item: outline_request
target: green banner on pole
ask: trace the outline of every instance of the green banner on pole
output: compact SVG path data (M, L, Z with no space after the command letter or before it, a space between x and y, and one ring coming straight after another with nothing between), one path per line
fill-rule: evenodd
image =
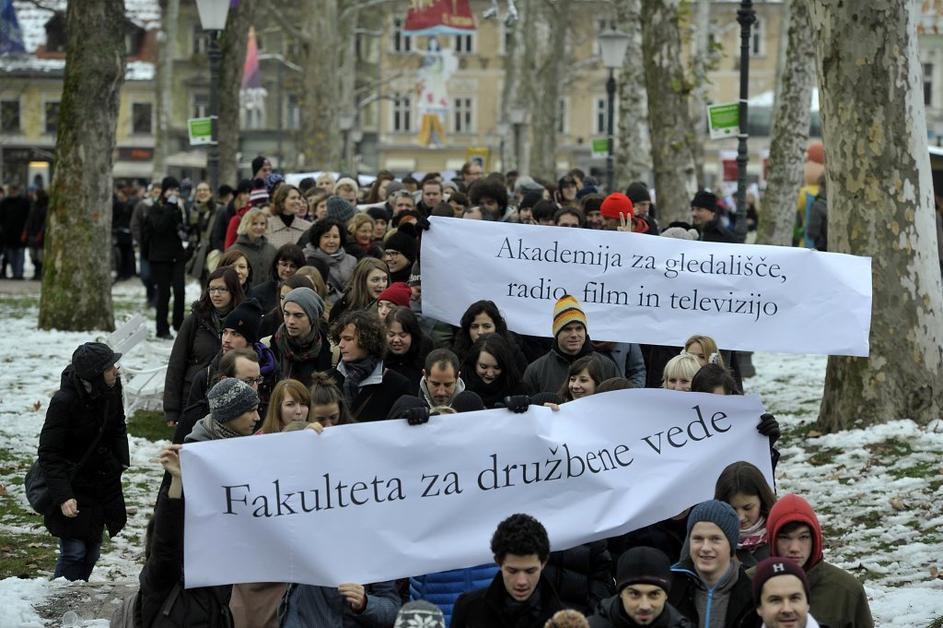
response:
M192 118L188 119L188 128L190 145L198 145L215 144L215 139L213 135L213 130L215 117L202 117L200 118Z
M739 132L739 102L708 105L708 116L710 135L710 139L721 139L729 137L735 137Z
M594 158L606 158L608 155L608 138L598 138L592 140L591 146L592 156Z

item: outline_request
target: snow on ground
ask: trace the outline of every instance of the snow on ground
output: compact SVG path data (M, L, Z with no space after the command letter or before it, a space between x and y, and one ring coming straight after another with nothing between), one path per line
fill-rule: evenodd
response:
M753 357L758 376L747 381L747 393L758 394L769 411L777 415L783 427L782 457L777 470L778 493L795 492L806 496L819 513L826 534L826 558L863 579L877 626L922 627L943 614L943 579L930 577L932 566L943 570L943 514L943 421L924 429L907 420L895 420L877 427L821 436L809 431L818 409L826 361L824 356L758 354ZM106 334L36 331L36 299L0 297L0 314L9 337L18 342L7 344L0 356L0 452L24 460L24 469L34 457L46 406L76 345ZM108 590L111 584L133 587L141 565L143 531L161 473L155 459L160 445L141 439L131 438L132 467L124 476L127 502L132 512L125 532L105 544L90 584ZM67 594L77 585L43 578L21 579L8 577L0 581L0 627L44 626L36 609ZM115 287L117 319L125 318L144 301L141 286L132 282ZM168 351L169 342L148 340L148 348L137 348L121 361L128 366L146 367L155 354ZM0 520L0 534L21 533L26 529L37 535L46 535L38 516L32 524ZM0 478L11 498L27 508L20 474ZM105 626L105 612L99 617L82 617L76 626ZM195 286L190 285L187 296L196 298ZM51 625L62 625L58 616Z

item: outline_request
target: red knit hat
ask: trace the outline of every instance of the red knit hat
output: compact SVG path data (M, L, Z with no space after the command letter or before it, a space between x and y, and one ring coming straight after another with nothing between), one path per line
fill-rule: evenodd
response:
M609 195L603 200L600 209L601 215L606 218L617 219L623 214L630 218L635 218L634 209L632 201L624 194L617 192Z
M377 301L388 301L398 306L408 306L411 298L411 291L406 282L396 282L389 285L378 297Z

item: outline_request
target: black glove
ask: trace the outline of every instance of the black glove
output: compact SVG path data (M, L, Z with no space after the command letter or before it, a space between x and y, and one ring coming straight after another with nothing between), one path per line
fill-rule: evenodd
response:
M757 430L760 434L769 438L771 448L781 436L781 431L778 422L772 414L766 413L761 415L759 423L757 425Z
M409 425L420 425L428 422L430 416L428 407L413 407L405 411L402 418L406 419Z
M512 395L504 398L504 404L507 409L515 413L526 413L531 402L529 396L525 395Z
M425 217L420 217L415 224L417 230L422 231L427 231L430 229L431 225L430 221Z

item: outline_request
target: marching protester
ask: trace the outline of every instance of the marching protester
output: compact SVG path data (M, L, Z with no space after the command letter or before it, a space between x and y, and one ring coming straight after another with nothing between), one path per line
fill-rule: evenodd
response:
M236 273L238 277L240 285L245 293L249 293L253 285L251 281L253 273L253 270L246 255L243 251L236 249L232 249L222 254L218 261L218 268L231 267Z
M461 368L466 390L477 393L487 408L493 408L504 404L504 398L512 396L529 395L533 392L522 382L522 373L512 355L512 350L505 338L497 333L481 334L467 352Z
M193 304L192 314L185 319L175 340L168 364L164 383L163 410L168 424L175 424L184 408L189 395L190 385L197 373L206 366L220 352L224 318L243 301L244 296L235 271L228 267L217 268L210 274L206 288L200 300Z
M291 290L284 298L282 304L283 322L272 337L270 345L276 360L281 377L296 379L310 386L311 377L315 372L329 370L331 363L331 355L325 332L325 325L322 318L325 305L323 299L311 288L302 287Z
M102 343L88 342L74 350L70 364L63 370L59 388L50 401L39 439L38 463L48 487L49 508L44 514L44 525L52 535L59 538L59 553L53 577L87 581L99 557L104 528L112 538L124 528L127 516L121 481L122 474L131 465L118 365L121 356Z
M357 262L348 286L345 290L343 296L332 306L329 317L329 322L335 322L345 311L368 310L374 309L380 295L389 286L389 272L386 264L379 259L372 257L365 257Z
M413 407L423 407L427 409L446 408L451 407L456 398L465 390L465 385L460 376L460 364L456 355L448 349L435 349L428 354L425 361L419 385L418 395L405 395L399 398L390 410L389 418L400 418L405 409Z
M287 279L294 275L297 270L305 265L305 259L301 248L294 244L286 244L278 247L270 268L268 279L260 283L256 283L249 291L249 296L258 300L264 312L268 312L279 305L279 289Z
M411 392L418 392L427 355L432 351L432 342L422 331L416 315L407 307L397 307L386 314L385 321L387 347L384 359L384 363L386 367L404 376L409 382ZM381 297L388 292L384 291Z
M409 285L404 282L396 282L391 284L378 295L377 300L377 312L380 319L385 321L389 312L398 307L403 307L410 308L411 292Z
M664 367L662 379L662 387L669 390L686 391L691 391L691 381L702 367L697 359L693 355L682 353L670 359Z
M777 558L768 558L760 563L756 568L753 575L753 594L757 612L762 621L762 628L819 628L819 623L810 613L809 597L810 593L808 579L802 568L789 559Z
M507 343L518 368L522 373L527 367L529 361L519 346L515 337L508 329L506 321L493 301L487 300L480 300L471 304L463 314L453 342L452 349L460 359L464 360L470 347L483 335L493 333L502 336Z
M325 219L317 221L310 231L310 241L304 248L304 254L308 264L319 261L328 267L329 273L324 278L329 288L329 294L327 301L332 305L341 297L351 277L358 260L344 250L345 232L344 225L339 221L330 217Z
M271 214L268 219L265 235L270 245L277 249L289 244L296 245L299 239L313 224L304 218L304 201L298 189L294 185L282 184L272 198Z
M237 238L230 250L242 252L247 260L252 271L250 278L251 287L256 287L268 280L267 270L273 265L277 252L275 248L268 241L265 235L268 223L268 219L262 210L253 207L243 215L237 230Z
M557 393L563 402L570 401L595 394L605 378L603 358L597 355L589 354L574 361L570 366L567 380Z
M545 528L540 522L526 514L514 514L500 523L491 539L490 549L499 570L487 587L465 593L458 598L453 609L451 628L493 628L497 626L511 626L525 628L539 628L563 606L550 583L543 575L550 553L550 542Z
M717 480L714 499L728 503L735 509L740 521L740 529L736 555L739 561L748 568L769 557L769 543L766 524L771 510L775 502L775 495L758 468L749 462L741 461L727 466Z
M185 235L183 212L180 206L180 184L174 177L165 177L161 183L160 200L148 209L141 230L142 254L149 262L152 279L156 287L156 336L162 339L172 339L167 319L172 289L174 302L171 322L174 329L178 331L184 320L184 275L185 253L183 242Z

